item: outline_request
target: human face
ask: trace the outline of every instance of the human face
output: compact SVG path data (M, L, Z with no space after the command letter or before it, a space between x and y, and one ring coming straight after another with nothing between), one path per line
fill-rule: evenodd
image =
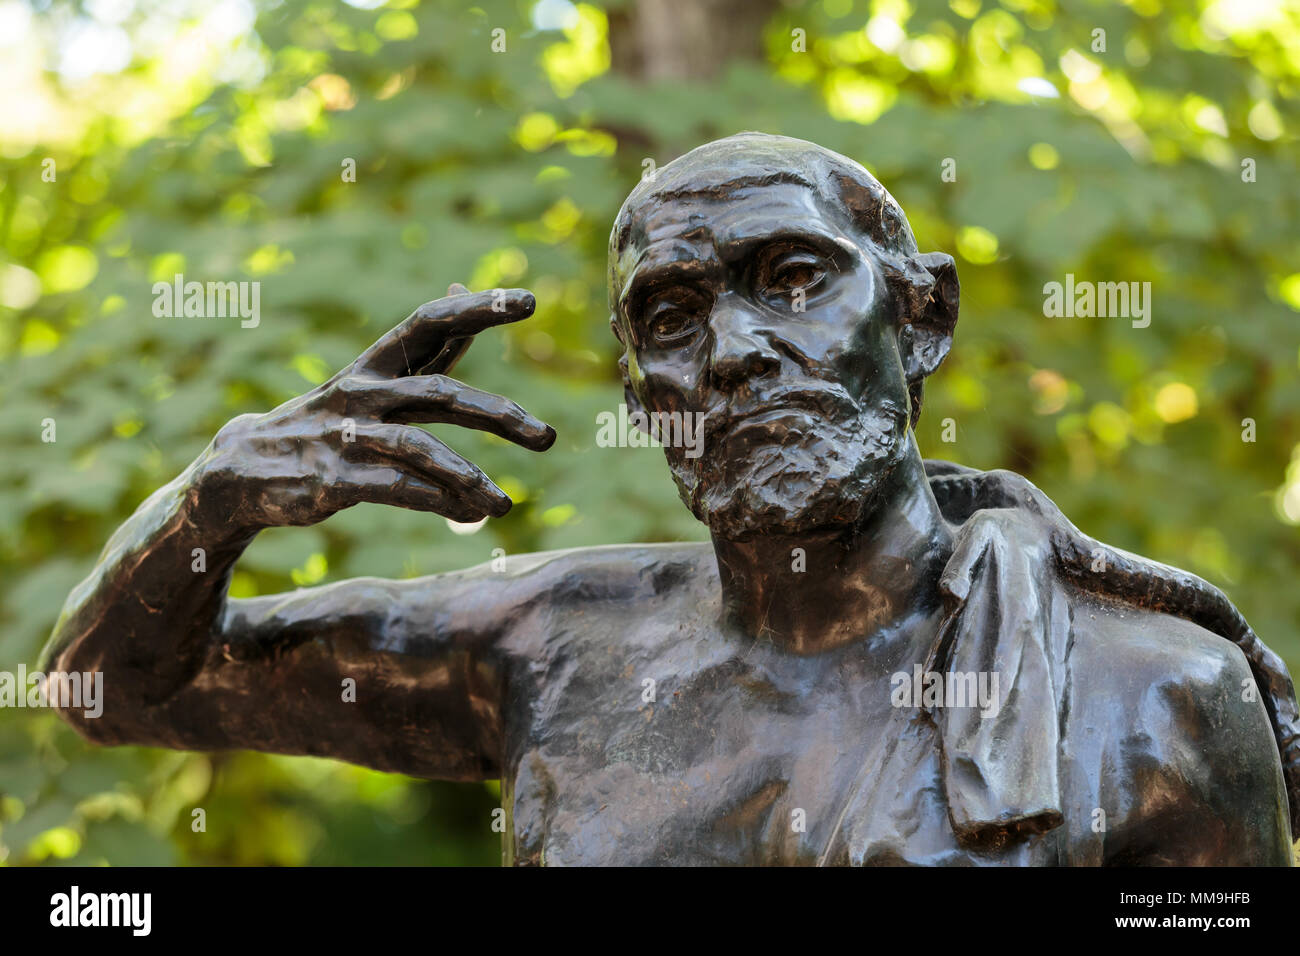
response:
M626 348L628 380L634 398L648 411L704 415L703 454L688 459L681 448L666 447L666 455L683 500L716 534L733 539L756 533L794 533L858 522L904 452L909 408L894 305L876 261L839 210L823 208L814 191L795 184L779 184L643 204L636 214L634 240L616 262L616 309Z

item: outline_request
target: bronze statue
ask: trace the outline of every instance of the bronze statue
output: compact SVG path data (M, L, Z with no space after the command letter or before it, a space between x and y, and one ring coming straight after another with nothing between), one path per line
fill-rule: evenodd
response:
M72 593L45 654L46 670L104 672L104 716L64 715L91 741L326 756L429 778L502 781L506 861L515 864L1288 864L1300 783L1296 701L1289 674L1220 592L1198 578L1087 539L1025 478L922 460L913 436L925 380L947 356L958 314L958 279L950 256L919 253L902 209L860 165L808 142L747 132L696 148L632 190L610 234L610 299L629 406L650 423L678 414L703 423L702 454L668 441L665 455L684 502L711 529L712 545L623 545L511 557L503 574L485 566L411 581L358 579L277 596L229 600L228 575L242 551L263 527L310 524L363 500L469 520L505 514L512 502L480 470L410 422L446 422L487 430L540 453L556 434L514 403L446 377L474 334L531 315L534 298L523 290L453 294L423 306L327 383L267 414L236 417L180 477L154 494L114 536L90 577ZM190 569L195 548L207 553L206 573ZM356 680L355 703L339 691L346 678Z

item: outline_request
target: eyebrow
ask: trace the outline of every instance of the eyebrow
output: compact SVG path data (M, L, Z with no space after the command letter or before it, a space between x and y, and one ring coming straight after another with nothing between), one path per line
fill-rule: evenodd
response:
M721 254L722 263L730 263L743 258L756 247L782 242L798 245L811 246L830 258L849 253L841 239L824 229L807 226L793 227L783 222L768 230L731 238L723 237L715 246ZM624 285L624 290L619 300L619 306L627 315L627 306L647 288L671 280L686 281L703 279L721 263L710 258L675 259L648 263L644 258L639 261Z
M781 223L769 231L752 233L732 238L723 236L718 244L723 260L729 262L743 257L756 247L783 242L795 245L811 246L826 254L835 255L845 250L838 237L825 230L805 225L793 227L787 223Z
M627 315L627 306L648 289L670 280L685 281L699 280L706 277L719 266L718 260L711 256L705 258L679 258L649 263L643 258L637 263L624 286L624 290L619 300L619 307Z

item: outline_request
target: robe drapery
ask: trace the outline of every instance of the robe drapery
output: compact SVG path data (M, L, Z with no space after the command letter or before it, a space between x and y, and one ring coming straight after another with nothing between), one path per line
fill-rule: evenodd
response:
M1185 619L1237 645L1246 656L1276 737L1289 804L1292 834L1300 832L1300 725L1292 679L1280 658L1260 641L1238 611L1218 589L1192 574L1101 544L1076 529L1041 491L1021 476L1005 471L982 472L941 461L926 461L926 472L944 517L959 528L952 555L940 580L947 610L926 669L932 672L1000 673L1003 699L1011 703L987 719L975 708L930 708L941 742L944 789L953 828L962 843L998 844L1019 836L1045 832L1062 824L1060 716L1068 689L1072 639L1071 588Z

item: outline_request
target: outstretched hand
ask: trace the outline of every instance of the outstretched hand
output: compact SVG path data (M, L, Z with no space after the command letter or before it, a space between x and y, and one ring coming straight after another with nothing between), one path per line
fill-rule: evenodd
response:
M346 507L365 501L436 513L462 523L505 514L513 503L477 466L413 423L448 423L490 432L531 450L544 451L554 443L555 431L512 401L454 380L447 375L477 334L491 327L528 318L536 308L533 294L519 288L475 293L456 283L446 297L426 303L368 348L354 363L323 384L264 415L243 415L221 428L201 463L199 497L211 514L242 529L314 524Z

